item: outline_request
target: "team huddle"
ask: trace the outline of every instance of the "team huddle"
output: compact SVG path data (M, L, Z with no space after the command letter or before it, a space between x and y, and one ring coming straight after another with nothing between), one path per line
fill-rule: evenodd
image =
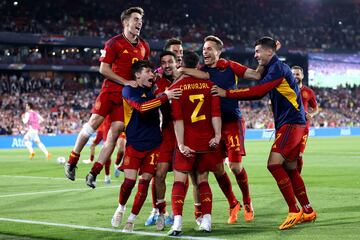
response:
M313 210L306 193L305 185L300 174L303 163L302 157L308 134L308 122L318 111L314 94L308 87L304 95L302 84L303 73L300 67L291 68L279 60L275 53L279 45L271 38L267 37L260 38L255 44L255 56L260 66L256 69L252 69L230 60L219 59L223 48L223 42L216 36L208 36L204 38L203 53L204 66L199 67L199 57L195 52L189 51L183 52L181 40L175 39L168 40L160 57L160 67L154 71L149 61L150 49L148 43L139 37L144 11L138 7L132 7L122 12L123 33L112 38L106 42L100 58L100 72L105 78L101 91L95 102L90 119L83 127L65 166L65 176L74 181L78 161L82 150L90 137L107 118L106 139L96 161L86 178L87 185L95 189L97 176L109 161L121 133L125 132L126 142L124 154L120 150L116 161L125 177L119 191L119 203L110 222L114 228L124 223L123 231L130 232L134 230L134 223L146 199L149 186L152 185L153 218L156 214L156 228L163 231L166 225L172 224L168 235L177 236L182 234L184 202L191 179L193 187L195 221L202 232L211 232L212 214L212 191L208 182L209 172L213 173L229 204L229 213L228 224L233 224L237 222L239 211L243 208L245 222L249 222L254 220L254 211L250 195L247 173L242 164L242 158L246 155L244 143L245 127L244 120L237 101L260 99L269 93L275 123L276 137L268 159L268 169L273 176L289 208L288 216L279 227L280 230L288 229L301 222L309 222L316 219L317 213ZM174 171L174 176L171 197L172 220L167 210L165 178L169 171ZM229 177L224 167L226 157L242 194L242 203L234 195ZM127 220L123 221L127 202L136 182L139 177L137 193L134 198L130 215ZM239 89L237 82L246 79L258 81L254 87ZM310 114L307 108L309 104L313 110ZM306 95L306 104L301 98Z

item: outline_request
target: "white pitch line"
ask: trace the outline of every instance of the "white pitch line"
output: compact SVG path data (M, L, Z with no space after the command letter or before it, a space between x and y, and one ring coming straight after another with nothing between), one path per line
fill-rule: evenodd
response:
M53 226L58 227L64 227L76 229L91 230L99 231L112 232L117 232L122 233L122 230L119 230L111 228L107 228L95 227L78 225L68 224L55 223L38 221L26 220L18 219L4 218L0 218L0 221L12 222L23 223L39 225ZM132 234L146 236L162 237L166 237L167 235L165 234L149 232L139 231L134 231L130 233L125 233L128 234ZM173 238L200 240L221 240L218 238L204 237L186 236L183 236L179 237L175 237Z
M0 177L11 178L21 178L36 179L40 179L57 180L67 180L67 178L66 177L60 178L51 177L35 176L26 176L10 175L0 175ZM80 179L79 180L86 180L84 179ZM77 180L79 179L77 177L76 181Z
M4 195L0 195L0 198L12 197L21 196L36 195L41 194L58 193L64 192L81 191L90 191L93 189L87 188L80 188L76 189L70 189L56 190L50 191L34 192L22 193L12 194ZM119 188L119 186L110 186L108 187L98 187L95 189L102 189L115 188Z

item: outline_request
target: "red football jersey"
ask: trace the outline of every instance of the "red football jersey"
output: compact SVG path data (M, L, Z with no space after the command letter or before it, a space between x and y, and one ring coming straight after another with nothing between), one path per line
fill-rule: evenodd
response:
M313 90L308 87L304 85L303 85L300 90L301 92L301 97L304 107L305 112L309 112L308 111L309 106L314 109L317 105L316 97L313 91ZM306 124L309 129L310 126L310 122L311 121L307 120Z
M139 38L138 42L135 47L123 34L114 37L109 40L105 43L105 48L101 52L101 56L99 61L106 63L111 64L112 71L121 77L127 80L133 80L132 78L131 67L133 63L139 60L148 60L150 53L150 49L148 44L144 39ZM112 92L116 92L121 91L123 86L112 81L107 79L105 79L102 86L102 91Z
M301 88L301 96L305 111L308 112L308 108L309 106L314 109L317 105L316 97L313 91L313 90L308 87L303 85Z
M214 85L208 80L202 80L191 77L187 77L176 82L171 88L180 88L182 91L182 96L177 100L172 100L172 115L174 120L184 120L184 144L196 151L210 151L209 142L214 136L214 130L212 124L212 117L221 117L220 102L220 98L211 95L211 87Z
M154 94L157 95L163 92L168 88L169 88L172 83L171 81L166 78L162 77L162 78L157 79L154 85Z

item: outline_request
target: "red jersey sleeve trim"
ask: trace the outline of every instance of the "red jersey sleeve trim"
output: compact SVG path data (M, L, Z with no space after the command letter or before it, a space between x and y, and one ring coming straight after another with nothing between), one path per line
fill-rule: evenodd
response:
M266 94L268 92L282 83L283 77L280 78L272 81L257 85L253 87L249 88L245 88L233 90L226 90L226 97L247 100L254 100L263 98Z
M167 95L164 94L164 95L159 96L159 97L152 100L141 103L140 103L133 101L127 99L128 104L133 107L138 111L142 113L149 111L156 108L160 106L168 100Z

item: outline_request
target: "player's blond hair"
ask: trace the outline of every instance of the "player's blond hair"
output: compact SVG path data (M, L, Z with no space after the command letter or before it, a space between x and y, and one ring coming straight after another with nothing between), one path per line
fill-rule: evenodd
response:
M216 43L217 50L222 51L224 46L224 45L221 39L213 35L210 35L204 38L204 43L208 41L212 41Z

